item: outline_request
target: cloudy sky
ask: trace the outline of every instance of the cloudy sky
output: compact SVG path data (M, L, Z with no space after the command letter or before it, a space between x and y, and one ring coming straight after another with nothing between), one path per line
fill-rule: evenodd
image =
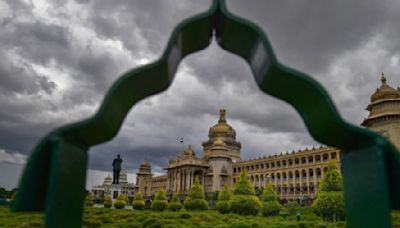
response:
M91 116L95 112L112 82L127 70L156 60L163 50L174 26L183 19L208 9L210 1L156 0L114 0L44 1L2 0L0 4L0 186L11 188L16 186L22 169L34 145L43 135L56 127ZM154 172L161 173L167 162L190 143L201 156L201 142L207 139L209 127L217 122L219 108L226 108L228 121L237 131L237 138L242 144L242 159L250 158L308 147L319 144L309 136L300 118L289 105L259 92L247 64L239 58L221 50L214 42L205 50L188 57L181 64L173 84L168 91L140 102L131 110L120 132L112 141L93 147L90 151L89 171L87 187L100 183L102 179L112 168L110 163L116 154L121 154L124 160L123 167L129 174L129 181L133 182L138 165L145 157L151 162ZM344 118L357 126L367 114L365 110L370 96L380 84L379 76L382 71L387 75L388 83L397 88L400 84L400 2L393 0L313 1L309 0L287 1L252 1L228 0L228 6L231 11L255 22L267 33L278 57L282 63L307 73L320 82L329 92ZM180 137L184 137L184 144L177 143Z

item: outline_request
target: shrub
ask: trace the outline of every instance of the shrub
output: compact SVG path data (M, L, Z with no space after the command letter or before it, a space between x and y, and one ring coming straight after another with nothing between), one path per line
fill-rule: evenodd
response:
M260 203L259 199L255 196L241 195L234 195L231 200L228 201L228 207L230 212L242 215L257 215L260 209Z
M114 208L117 209L121 209L125 208L126 204L127 204L126 201L127 198L126 195L122 194L120 194L117 199L118 200L114 202Z
M281 206L278 201L265 201L267 202L262 202L261 209L261 214L264 216L275 216L279 214L281 210Z
M295 214L298 209L299 211L300 206L297 201L291 201L293 202L289 202L286 206L287 209L289 214Z
M260 203L259 199L255 195L254 189L250 182L246 172L242 172L240 178L235 184L233 192L233 196L228 202L228 210L234 213L244 215L257 215L260 209Z
M141 192L137 192L135 195L135 197L133 201L132 202L132 208L136 210L143 210L145 207L145 203L142 195Z
M318 192L317 197L313 203L312 207L314 212L315 213L323 218L328 221L338 221L344 220L345 216L344 203L344 196L343 191L337 191L335 192Z
M279 204L277 195L273 188L274 187L270 184L268 184L264 190L262 195L261 196L262 203L261 206L261 214L264 216L273 216L278 215L281 209L281 205Z
M184 205L185 209L190 210L206 210L208 209L208 205L206 201L205 202L205 197L203 189L199 182L198 178L196 177L195 181L191 188L189 193L184 202Z
M336 163L333 160L328 163L328 169L324 176L318 189L317 196L312 205L313 212L322 217L326 220L330 221L345 220L344 199L343 184L341 175L337 169Z
M112 201L111 196L107 196L104 201L104 208L111 208L112 206Z
M114 208L117 209L121 209L125 208L126 204L126 202L122 200L118 200L114 202Z
M152 203L151 208L152 210L157 211L163 211L167 208L168 204L168 202L166 198L164 190L161 188L157 193Z
M255 195L254 187L252 185L247 175L247 171L243 171L239 179L235 184L233 192L234 195Z
M92 196L89 192L86 196L85 201L85 205L88 207L90 207L94 205Z
M228 202L231 198L231 194L228 189L227 185L225 183L224 188L221 192L220 192L218 196L218 200L217 205L216 205L219 212L223 214L228 213L229 213L229 204Z
M179 199L177 194L174 192L170 201L168 205L168 209L172 211L178 211L182 209L182 205Z

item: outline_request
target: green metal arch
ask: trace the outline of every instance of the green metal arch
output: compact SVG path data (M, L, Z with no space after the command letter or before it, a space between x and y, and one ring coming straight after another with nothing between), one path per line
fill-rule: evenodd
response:
M82 217L87 161L87 152L90 146L110 140L117 134L127 113L139 100L167 89L172 82L180 61L187 55L205 48L210 44L214 32L219 45L224 49L240 56L249 64L259 88L264 92L287 102L295 108L301 116L311 135L318 141L328 145L338 147L344 152L342 156L345 185L347 223L348 227L390 227L390 208L400 208L400 159L398 151L383 137L368 130L348 124L339 115L332 101L321 85L307 75L285 66L278 61L266 36L258 26L229 12L223 0L214 0L210 8L205 12L185 20L175 28L161 57L153 63L131 70L124 74L115 82L107 93L99 109L94 116L85 120L59 128L49 133L37 144L26 166L21 180L17 197L13 207L15 211L30 210L46 210L46 227L80 227Z

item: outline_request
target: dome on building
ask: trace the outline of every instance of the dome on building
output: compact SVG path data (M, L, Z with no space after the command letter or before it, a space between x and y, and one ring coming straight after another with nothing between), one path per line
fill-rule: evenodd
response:
M220 116L219 120L217 124L210 128L209 133L209 137L211 138L224 137L231 138L235 139L236 135L236 131L228 124L227 123L225 116L226 112L224 109L221 109L220 112Z
M189 147L185 150L183 154L188 157L194 157L195 155L195 153L190 144Z
M146 158L142 164L141 164L139 168L139 172L137 173L144 174L150 174L151 172L151 167L148 161L147 160Z
M399 99L400 97L400 91L397 90L389 86L386 82L386 78L382 72L381 80L382 84L381 87L377 89L375 93L371 96L371 101L372 103L376 102L380 100L395 99Z
M104 178L103 185L111 185L112 183L112 179L110 175L108 175L108 176Z

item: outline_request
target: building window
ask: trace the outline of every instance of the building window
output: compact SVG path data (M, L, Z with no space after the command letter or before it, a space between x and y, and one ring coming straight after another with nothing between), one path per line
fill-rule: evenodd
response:
M337 156L336 152L332 152L331 155L331 159L336 159L337 157Z
M263 169L264 169L264 164L260 164L260 168Z
M297 157L295 160L295 165L298 165L299 163L299 159Z
M323 161L327 161L329 156L327 155L329 154L323 154Z
M313 156L309 156L308 159L308 163L313 163Z
M306 163L306 158L304 157L301 158L301 163L304 164Z
M118 197L118 191L113 191L113 199L117 199Z
M235 167L233 170L233 171L235 174L237 170L236 169Z

